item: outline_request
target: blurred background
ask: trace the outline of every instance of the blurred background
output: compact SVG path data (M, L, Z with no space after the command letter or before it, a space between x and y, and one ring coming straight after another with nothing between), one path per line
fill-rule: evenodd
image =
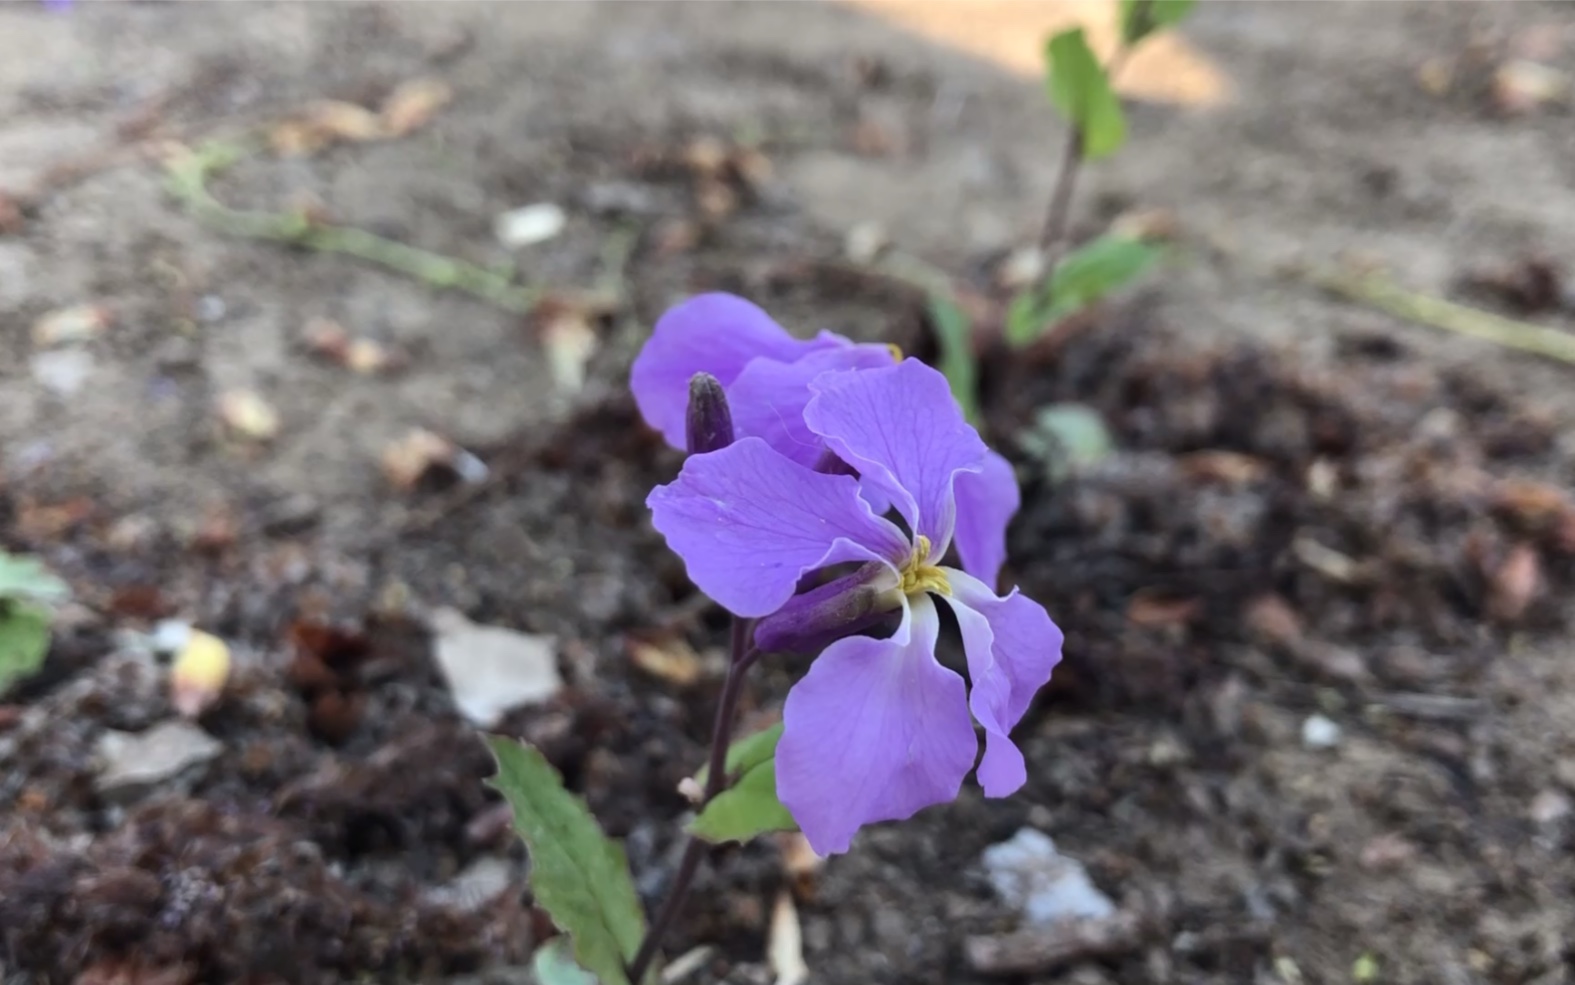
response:
M1018 733L1031 767L1026 790L1002 802L978 794L863 833L850 854L821 862L792 837L717 852L668 947L673 982L1544 983L1564 982L1575 945L1570 795L1575 788L1569 591L1575 571L1575 295L1567 280L1575 243L1575 15L1560 3L1201 3L1174 33L1146 42L1122 68L1128 144L1080 171L1068 229L1074 243L1114 230L1163 247L1164 259L1133 284L1013 349L1000 340L1009 301L1045 260L1034 251L1067 134L1044 86L1043 39L1079 22L1101 56L1117 47L1115 3L860 0L840 3L7 3L0 7L0 718L0 981L16 983L528 982L531 950L554 930L533 903L478 727L534 741L627 849L646 903L658 901L676 863L680 781L702 761L727 627L649 526L643 500L680 462L641 422L625 387L628 363L665 307L702 289L745 294L800 335L826 328L941 359L940 291L963 321L986 438L1013 461L1025 489L1005 578L1043 602L1067 633L1066 660ZM746 726L770 722L803 662L764 666L747 701Z

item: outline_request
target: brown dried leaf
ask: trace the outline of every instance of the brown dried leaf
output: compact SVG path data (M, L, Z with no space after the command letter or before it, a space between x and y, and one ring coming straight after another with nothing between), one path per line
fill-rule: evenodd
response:
M1196 480L1217 482L1232 486L1247 485L1265 478L1272 469L1268 462L1260 458L1228 450L1205 450L1181 456L1179 462L1183 473Z
M1564 518L1575 514L1575 502L1564 489L1548 483L1522 479L1509 479L1498 482L1493 492L1493 507L1529 528L1537 529L1556 524Z
M719 178L728 164L730 155L727 145L717 137L706 135L695 138L685 148L682 154L683 163L699 178Z
M440 467L451 467L458 450L450 440L430 431L418 428L410 431L384 449L381 456L381 466L387 480L400 491L409 491L434 469Z
M404 136L428 124L453 98L453 91L447 83L435 78L424 78L407 81L395 89L384 102L381 112L381 121L385 136Z
M1532 602L1540 593L1543 581L1540 558L1529 544L1519 543L1514 546L1490 577L1487 605L1487 611L1490 617L1501 623L1514 623L1521 619Z
M698 182L695 193L697 207L703 217L713 222L722 220L733 214L739 206L739 196L732 186L722 180L713 178L705 178Z
M1270 593L1256 597L1247 604L1244 614L1244 621L1250 632L1269 642L1280 645L1295 645L1303 639L1303 630L1299 616L1286 600L1279 595Z
M1128 622L1142 628L1168 628L1177 627L1193 622L1202 614L1203 604L1200 598L1193 596L1177 596L1141 590L1129 600L1126 612Z
M365 142L380 139L385 135L383 122L377 114L360 105L343 101L324 100L313 103L298 115L274 124L268 131L269 146L280 156L307 156L338 142Z
M626 640L626 651L632 663L646 673L681 687L691 686L702 678L704 668L700 658L684 639L672 636L643 638L632 636Z
M343 325L333 319L322 317L314 317L307 322L302 331L302 340L307 349L315 355L343 364L350 344L350 335Z

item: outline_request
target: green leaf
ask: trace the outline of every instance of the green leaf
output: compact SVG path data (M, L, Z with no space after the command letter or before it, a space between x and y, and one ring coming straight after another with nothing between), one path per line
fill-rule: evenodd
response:
M1164 255L1160 248L1130 237L1107 234L1071 252L1057 264L1045 286L1017 295L1008 311L1006 335L1009 343L1023 345L1033 341L1054 324L1094 303L1140 276Z
M688 826L690 833L714 843L730 841L746 842L757 835L768 832L797 830L797 824L778 798L776 791L775 763L773 758L748 769L734 785L714 798Z
M539 751L520 741L498 736L486 737L500 770L488 783L503 794L513 810L515 826L529 850L531 865L530 882L537 901L572 939L574 960L597 977L603 985L627 985L626 963L635 957L644 933L644 920L622 847L605 836L584 803L564 788L560 777Z
M1148 270L1163 254L1163 249L1130 237L1107 234L1084 245L1068 254L1056 267L1051 276L1050 293L1052 313L1064 317L1091 304L1132 281Z
M1068 403L1045 406L1037 413L1034 426L1019 437L1019 445L1029 454L1043 463L1047 477L1053 482L1059 482L1103 458L1113 450L1114 444L1102 417L1087 405Z
M50 629L51 614L44 608L19 602L0 601L0 693L4 692L15 682L30 676L38 670L48 653L51 636Z
M736 776L772 759L783 729L782 723L777 723L761 731L732 742L724 760L726 773L730 776ZM702 767L695 777L695 781L703 788L706 784L709 774L708 765Z
M535 950L532 960L533 971L539 985L598 985L597 978L577 965L571 955L568 938L560 936L553 938Z
M1195 5L1196 0L1120 0L1119 15L1122 39L1130 47L1152 33L1172 26L1183 20Z
M1055 34L1047 43L1046 54L1048 71L1047 84L1051 101L1081 134L1083 157L1094 160L1114 153L1125 141L1126 129L1122 108L1108 77L1089 47L1081 27Z
M24 599L42 602L61 601L70 595L69 587L35 558L12 555L0 550L0 598Z
M939 294L931 294L928 300L930 319L935 331L940 351L939 368L948 381L953 394L971 423L978 424L977 367L971 342L972 326L967 316L950 297Z

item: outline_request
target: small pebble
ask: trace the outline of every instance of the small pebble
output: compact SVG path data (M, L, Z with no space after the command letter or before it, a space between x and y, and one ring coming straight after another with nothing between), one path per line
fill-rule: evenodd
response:
M1315 714L1305 720L1302 727L1302 741L1305 747L1311 749L1326 749L1336 747L1342 739L1342 731L1339 725L1323 715Z
M552 203L538 203L500 214L495 221L495 234L500 244L509 249L515 249L548 241L562 233L568 218L560 207Z

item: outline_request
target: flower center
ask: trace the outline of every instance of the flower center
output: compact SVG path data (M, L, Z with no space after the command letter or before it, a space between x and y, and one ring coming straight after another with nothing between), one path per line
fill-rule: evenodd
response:
M900 588L903 593L910 596L924 592L933 592L950 597L952 592L948 577L943 569L930 562L931 542L926 536L919 535L909 559L902 568Z

